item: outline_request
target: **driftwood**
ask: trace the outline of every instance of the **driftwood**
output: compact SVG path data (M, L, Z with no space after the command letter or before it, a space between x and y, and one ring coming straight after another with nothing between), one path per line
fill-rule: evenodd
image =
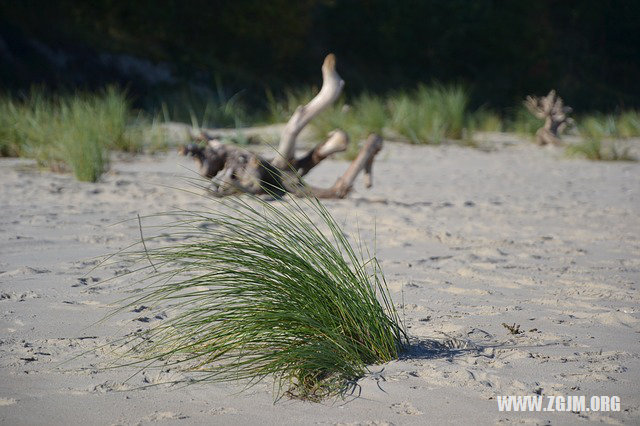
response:
M564 106L561 98L556 94L555 90L551 90L547 96L541 97L537 97L527 96L524 104L532 114L538 118L545 120L544 126L536 131L536 142L540 145L545 145L550 144L557 145L561 145L560 134L570 126L573 125L573 120L567 115L572 112L572 108L568 106Z
M223 143L218 139L208 140L205 144L194 143L181 147L180 152L184 155L192 155L198 165L200 174L212 181L210 189L215 196L223 196L240 193L258 194L267 194L279 197L287 193L299 196L314 196L320 198L343 198L349 193L358 174L363 170L365 177L365 186L371 187L372 166L376 155L382 147L382 138L372 133L367 139L357 157L342 176L329 188L318 188L305 184L301 178L330 155L346 150L349 142L348 136L344 131L337 129L330 133L327 140L320 143L300 157L295 158L295 146L297 137L305 126L316 116L338 98L344 85L335 68L336 64L334 55L330 54L326 57L322 67L323 83L321 90L308 104L298 107L284 128L278 149L278 155L270 160L239 147Z

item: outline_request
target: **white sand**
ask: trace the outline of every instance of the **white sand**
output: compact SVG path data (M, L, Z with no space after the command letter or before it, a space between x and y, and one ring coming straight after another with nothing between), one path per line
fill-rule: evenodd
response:
M359 229L364 241L372 241L376 221L378 253L396 303L403 303L410 335L420 342L404 360L372 368L373 373L360 381L361 397L319 405L284 399L274 405L270 381L244 391L240 384L203 384L184 387L142 386L182 377L173 371L141 373L126 382L131 370L99 370L95 366L107 360L110 347L100 348L125 332L163 320L160 312L141 312L91 325L109 312L109 304L125 296L127 279L104 281L121 272L123 264L92 269L96 257L112 253L139 238L137 221L115 223L179 207L192 208L204 205L203 199L161 186L180 184L175 176L188 175L191 161L174 155L138 158L131 162L116 162L100 184L78 183L70 176L39 172L23 160L0 159L0 424L305 424L435 424L458 423L491 424L503 422L578 424L594 421L635 424L640 423L640 164L568 160L555 151L517 142L490 153L457 147L419 147L388 143L375 164L374 188L368 191L359 186L349 199L325 203L349 233ZM497 410L496 395L551 395L618 395L621 399L621 412L504 413ZM314 184L330 184L347 163L328 160L309 177ZM525 333L513 336L501 323L518 324ZM73 363L59 364L85 350L88 354Z

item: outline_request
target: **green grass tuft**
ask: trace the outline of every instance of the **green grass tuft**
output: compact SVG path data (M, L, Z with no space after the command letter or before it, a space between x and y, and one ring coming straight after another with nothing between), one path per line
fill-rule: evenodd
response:
M511 120L507 124L507 130L526 136L534 136L539 128L544 126L544 120L537 118L523 105L516 108Z
M618 118L617 123L618 136L622 138L627 138L640 137L640 111L630 110L621 113Z
M616 120L613 115L590 115L582 118L579 122L578 127L580 135L585 139L598 140L605 138L615 137L617 135Z
M495 112L485 108L481 108L473 113L470 118L470 126L473 130L477 131L488 132L501 132L504 127L502 119L499 114Z
M354 118L353 117L354 124L353 129L354 137L358 139L365 139L371 133L382 135L388 123L390 115L387 109L385 100L377 96L368 93L364 93L355 99L352 106Z
M444 127L444 133L447 138L459 140L463 137L463 132L465 128L467 116L467 110L469 102L469 95L466 89L459 85L447 86L437 85L430 89L426 89L425 96L432 98L431 102L435 103L436 114L439 115Z
M566 148L567 155L583 157L595 161L635 161L637 159L630 154L628 148L620 148L617 143L613 141L603 142L602 139L590 137L579 143L571 145Z
M57 128L52 136L54 139L49 147L53 149L50 156L55 157L62 155L57 160L64 163L71 168L75 176L79 181L94 182L98 180L105 169L108 162L107 140L103 131L110 131L109 123L97 114L92 102L78 98L73 98L70 100L61 102L58 114ZM124 132L124 125L120 131ZM118 138L123 135L119 133ZM115 140L110 142L115 144Z
M233 128L244 127L250 119L247 109L243 101L241 92L230 94L225 91L220 81L216 81L216 90L198 90L190 88L157 95L157 101L152 108L146 109L155 111L161 109L165 121L174 121L190 124L194 129L205 128Z
M254 384L268 376L275 379L276 398L286 395L315 401L341 394L367 371L367 365L386 362L397 358L407 339L389 295L379 263L375 258L368 260L356 253L334 219L318 200L272 204L258 199L225 199L211 212L181 212L173 227L174 237L190 236L185 242L128 255L153 264L142 271L151 272L153 284L146 283L143 295L125 306L122 311L141 304L153 305L171 314L159 325L137 335L125 357L135 356L134 364L164 366L202 373L200 380L224 381L245 379Z
M610 114L593 114L582 117L579 121L578 127L581 135L586 138L631 138L640 136L640 112L631 110L616 115Z
M125 93L110 85L104 92L97 95L91 96L84 95L85 103L85 107L91 116L86 118L99 122L93 125L93 129L104 132L104 145L109 149L125 152L138 153L143 151L143 146L142 139L130 137L126 130L132 111L131 105Z
M389 106L391 117L390 127L393 132L413 143L420 144L439 144L446 138L459 140L463 138L467 121L467 110L469 99L467 91L460 86L443 86L439 85L429 86L420 85L414 94L400 93L390 97Z
M101 94L80 94L52 97L45 95L43 91L34 88L26 97L20 99L4 96L0 98L0 154L4 156L22 156L36 159L39 165L62 171L71 169L78 180L94 182L99 178L107 166L109 149L137 152L142 148L138 141L127 136L126 128L130 107L125 94L113 88L108 88Z
M346 155L350 159L354 158L358 151L358 142L365 139L369 133L389 134L394 137L418 144L429 143L436 144L441 142L446 138L459 140L465 138L469 121L468 112L469 96L467 90L460 86L447 86L439 85L427 86L421 85L413 93L399 92L385 98L367 93L362 94L348 102L344 96L312 121L309 126L315 139L323 140L329 132L337 128L344 130L349 135L352 142ZM306 104L317 91L310 89L295 91L287 91L285 99L276 100L271 93L267 92L269 122L286 122L297 106Z

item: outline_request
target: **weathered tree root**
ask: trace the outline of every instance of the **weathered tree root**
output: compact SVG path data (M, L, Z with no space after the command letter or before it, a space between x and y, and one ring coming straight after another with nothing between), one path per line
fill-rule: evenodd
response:
M558 145L562 143L560 139L560 134L575 122L567 115L572 112L572 108L568 106L564 106L561 98L556 94L555 90L551 90L547 96L541 97L536 97L528 96L524 103L531 113L538 118L545 120L544 126L536 131L536 142L540 145L545 145L549 144Z
M194 143L181 147L180 154L193 156L197 164L201 175L212 180L210 191L217 196L225 196L239 193L266 194L279 197L287 193L300 197L313 196L319 198L344 198L351 190L359 172L364 170L366 187L371 187L372 166L375 157L382 147L382 138L374 134L370 135L356 158L343 175L329 188L318 188L306 185L301 178L326 158L337 152L345 151L349 142L348 136L344 131L337 129L330 133L328 138L300 157L295 158L295 145L297 137L304 127L318 114L337 99L344 85L335 68L335 57L331 54L326 57L322 67L323 85L320 91L308 104L298 107L285 127L281 139L278 150L279 155L270 160L236 146L225 144L216 139L209 140L204 144Z

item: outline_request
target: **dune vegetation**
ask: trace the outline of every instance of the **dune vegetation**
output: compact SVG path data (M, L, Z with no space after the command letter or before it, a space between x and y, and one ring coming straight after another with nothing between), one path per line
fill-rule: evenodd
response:
M0 98L0 153L4 156L21 156L36 159L39 165L62 171L71 171L79 181L96 182L108 165L108 151L112 149L133 152L140 151L139 140L129 137L126 131L131 112L129 103L124 93L114 88L108 88L99 94L78 94L66 96L48 96L42 91L34 89L28 95L21 98L5 97Z
M284 123L298 107L309 101L316 90L310 87L285 91L280 97L267 90L262 108L247 108L238 94L226 97L221 91L211 100L190 94L176 95L161 103L160 111L146 112L134 109L126 93L111 86L99 92L52 95L36 88L21 96L0 95L0 156L18 156L36 159L39 165L57 171L70 171L81 181L97 181L108 166L110 151L136 152L166 150L170 144L159 125L169 121L183 121L195 128L227 127L240 128L248 125ZM535 117L522 105L503 115L484 107L471 110L469 91L460 85L420 85L412 91L397 91L384 96L364 92L354 97L343 96L314 120L309 126L313 139L322 140L335 128L343 129L350 137L350 145L343 157L351 160L357 155L360 143L371 132L382 134L386 139L417 144L438 144L446 141L473 146L473 133L480 131L506 131L532 137L544 122ZM574 132L582 137L584 143L569 147L568 152L592 159L630 159L628 155L619 149L602 148L604 139L626 139L640 136L640 112L632 109L614 114L591 114L578 117Z
M624 143L623 139L628 139L640 136L640 111L629 110L614 114L591 114L578 118L577 130L582 140L578 143L569 145L566 149L567 156L580 157L595 161L633 161L637 160L629 151L629 145Z
M126 260L136 260L140 266L142 294L137 293L120 311L128 311L142 305L161 309L169 315L160 325L138 333L126 342L127 350L121 359L127 365L176 369L185 372L192 372L195 381L221 381L244 380L251 384L268 377L275 380L276 398L287 396L315 401L346 393L360 376L366 373L368 365L387 362L397 358L407 343L407 336L390 296L379 264L359 243L357 252L329 213L316 199L273 204L254 197L216 200L216 207L210 211L183 211L169 214L172 240L179 242L122 254Z

